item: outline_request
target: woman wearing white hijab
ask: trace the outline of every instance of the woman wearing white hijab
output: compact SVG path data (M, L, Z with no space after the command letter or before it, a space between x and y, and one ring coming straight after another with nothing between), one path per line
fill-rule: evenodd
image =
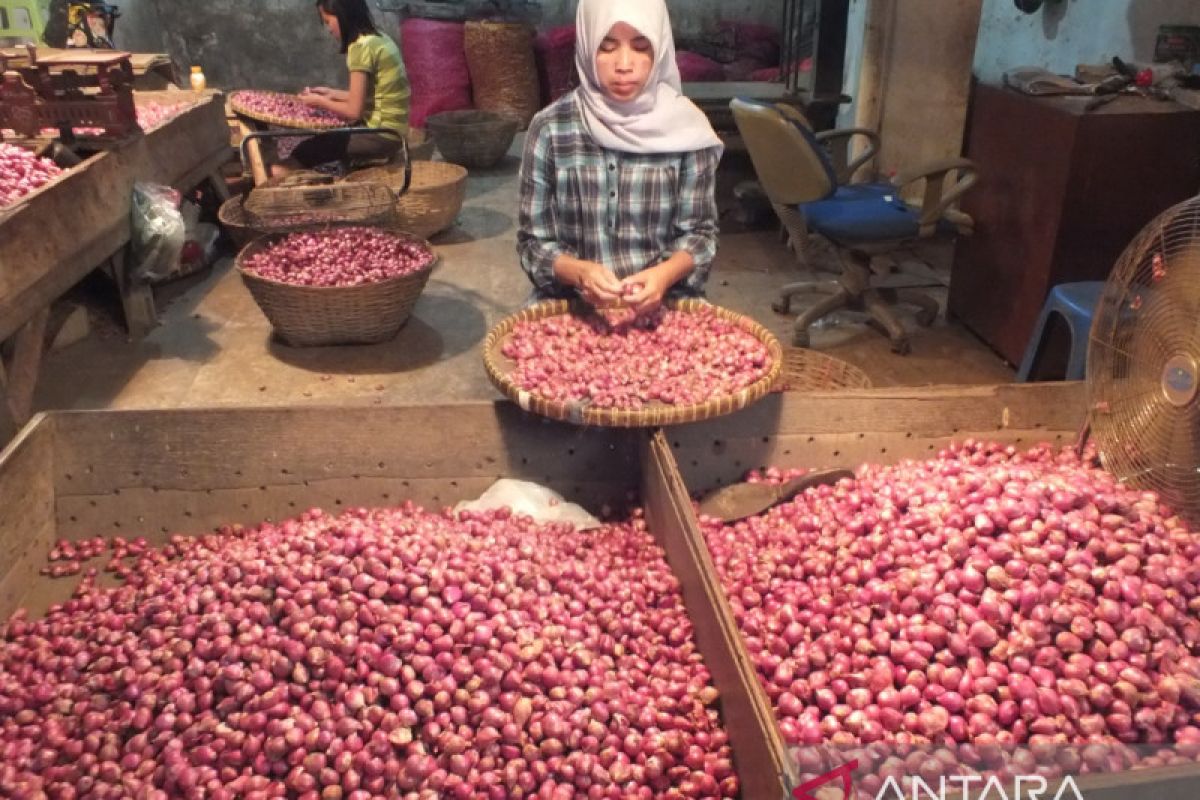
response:
M667 294L701 296L716 249L715 171L722 151L721 143L702 112L682 94L669 18L664 0L580 0L576 20L576 60L581 86L541 111L530 124L521 168L518 254L538 297L567 297L578 294L595 305L622 298L640 314L656 308Z

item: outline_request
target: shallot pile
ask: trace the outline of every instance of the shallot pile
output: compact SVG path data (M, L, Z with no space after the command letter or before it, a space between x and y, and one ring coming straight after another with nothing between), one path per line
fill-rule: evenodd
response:
M628 310L601 310L584 317L565 315L518 323L502 346L502 354L514 362L511 379L521 388L548 400L586 402L599 408L639 408L651 402L686 405L736 393L764 377L770 370L771 360L765 344L709 307L690 312L662 309L636 319Z
M1151 494L1128 489L1070 448L1057 452L1047 444L1025 452L969 440L925 461L860 467L855 479L812 489L761 516L726 526L705 517L703 529L744 637L787 739L791 745L891 743L949 745L1083 745L1101 740L1178 747L1156 750L1141 766L1171 762L1200 749L1200 541ZM751 477L775 482L791 475L772 469Z
M24 148L0 142L0 207L9 205L48 182L64 171L49 159L39 157Z
M137 118L139 126L146 132L177 116L185 110L193 106L192 101L166 104L152 103L137 106Z
M321 231L292 233L246 258L242 266L246 271L263 278L295 285L322 287L344 287L368 284L416 273L428 267L434 261L434 252L419 240L368 227L346 226Z
M191 539L176 535L163 549L119 547L135 560L120 588L99 588L90 569L73 597L34 622L18 611L0 636L0 796L15 797L369 798L568 798L735 797L739 786L706 669L695 647L676 581L640 516L584 533L501 511L430 514L410 505L393 509L354 509L335 517L313 510L291 520ZM58 559L102 549L93 542L56 547Z
M301 126L342 127L348 124L348 120L327 110L310 107L302 102L297 96L284 93L254 90L241 90L232 94L231 101L235 107L243 108L252 113L269 116L295 123Z

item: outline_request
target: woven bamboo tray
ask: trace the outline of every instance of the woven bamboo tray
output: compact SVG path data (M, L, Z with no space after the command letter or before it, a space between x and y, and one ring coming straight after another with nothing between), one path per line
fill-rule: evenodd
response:
M362 181L385 185L397 195L395 227L422 238L427 238L453 225L462 207L466 194L467 168L447 162L415 161L411 165L411 178L407 192L402 194L405 170L403 164L365 169L350 174L345 180L352 182Z
M771 366L767 375L735 394L692 405L667 405L656 401L639 409L593 408L585 402L567 402L546 400L517 387L508 377L514 364L500 351L516 324L580 311L587 308L580 303L566 300L545 301L524 309L504 319L489 332L483 347L485 370L495 386L524 410L554 419L585 425L616 427L653 427L694 422L728 414L746 407L770 392L778 379L782 366L782 349L780 343L767 329L748 317L698 299L685 299L665 302L666 307L686 312L693 312L704 308L713 310L721 317L749 332L766 345L771 359Z
M472 168L485 168L494 165L506 154L519 126L519 121L516 117L480 110L461 110L437 113L427 118L426 129L446 161Z
M287 234L271 234L254 240L238 254L235 264L252 296L281 339L295 347L380 343L393 338L407 321L433 270L440 261L440 257L427 242L423 242L435 255L428 266L418 272L374 283L347 287L314 287L293 285L260 277L243 269L244 261ZM404 232L391 231L398 237L416 239Z
M234 92L229 99L230 108L238 115L277 127L301 130L314 130L321 131L349 127L351 121L339 119L324 123L284 118L252 110L244 105L239 100L240 92ZM296 95L286 93L261 90L255 90L260 94L296 99Z
M872 388L872 382L863 370L847 362L821 352L804 348L789 347L784 349L783 366L776 388L780 391L793 391L816 392L864 389Z

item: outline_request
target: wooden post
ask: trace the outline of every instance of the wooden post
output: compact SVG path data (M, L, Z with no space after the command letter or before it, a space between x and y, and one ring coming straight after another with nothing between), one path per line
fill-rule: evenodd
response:
M158 321L152 289L149 285L132 277L128 272L132 267L128 258L128 246L123 246L109 259L108 266L117 286L121 299L127 328L131 336L142 337L157 325Z
M878 132L882 116L883 100L886 94L886 67L895 17L895 5L887 0L869 0L864 27L861 61L855 97L855 112L854 127L866 128ZM850 160L858 156L868 145L860 136L851 142L853 149ZM874 164L869 168L874 171Z

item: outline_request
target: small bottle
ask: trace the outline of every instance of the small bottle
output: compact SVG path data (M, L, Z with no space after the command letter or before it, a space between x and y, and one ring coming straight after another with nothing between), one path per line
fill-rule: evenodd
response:
M206 87L206 78L200 66L191 66L190 84L193 91L200 92L204 91Z

